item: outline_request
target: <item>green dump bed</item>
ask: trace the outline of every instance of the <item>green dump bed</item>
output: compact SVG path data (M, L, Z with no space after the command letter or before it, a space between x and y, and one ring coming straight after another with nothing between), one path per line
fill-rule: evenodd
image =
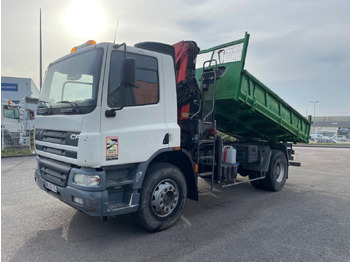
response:
M232 42L201 51L197 58L196 78L199 79L203 70L203 62L214 59L217 61L217 66L223 74L217 81L216 98L216 103L215 110L218 130L235 137L258 139L279 142L279 141L290 142L303 142L308 143L309 139L311 120L305 118L246 70L244 70L244 64L250 35L246 33L245 38ZM213 61L209 67L214 67Z

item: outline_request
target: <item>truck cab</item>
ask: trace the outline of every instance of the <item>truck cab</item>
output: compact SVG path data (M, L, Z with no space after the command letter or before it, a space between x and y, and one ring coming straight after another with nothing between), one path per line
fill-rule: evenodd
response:
M102 166L118 165L143 162L150 158L155 151L179 146L179 129L176 116L176 93L173 64L171 56L134 48L127 48L127 56L136 59L136 82L134 87L120 88L121 64L125 51L112 47L116 45L102 43L69 55L50 65L42 88L36 122L36 135L41 139L36 141L38 155L49 157L54 155L57 160L84 167L100 168ZM66 141L55 141L46 136L48 130L55 131L65 132ZM49 145L56 149L61 149L62 154L54 154ZM111 109L115 112L115 116L105 117ZM164 137L169 134L169 143L163 143ZM46 121L48 117L54 122Z
M14 104L11 100L4 99L3 97L1 105L1 113L2 111L1 120L2 145L2 148L9 146L19 145L21 138L22 126L21 111L18 105Z
M113 44L102 43L81 49L52 63L48 68L40 96L35 125L35 148L38 164L35 174L35 180L40 187L70 205L90 215L102 217L136 211L138 207L141 187L148 167L154 159L167 158L170 162L185 159L185 163L192 168L187 155L180 150L180 128L177 122L176 88L173 57L170 55L138 48L121 46ZM135 85L131 87L122 84L121 80L126 72L122 70L124 58L135 60Z

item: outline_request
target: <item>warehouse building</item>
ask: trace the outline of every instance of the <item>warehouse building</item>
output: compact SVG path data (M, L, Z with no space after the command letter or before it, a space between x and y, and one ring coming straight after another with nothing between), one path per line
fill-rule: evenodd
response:
M39 91L31 78L9 77L1 76L1 96L2 100L1 111L2 111L1 118L1 146L2 150L9 148L20 146L25 146L29 145L29 132L34 126L35 113L39 96ZM11 102L7 101L11 99Z
M4 98L12 100L14 103L18 103L25 97L35 98L39 98L39 90L31 78L10 77L2 76L1 79L1 97Z
M350 116L318 116L313 119L311 134L321 134L324 136L330 137L339 136L344 136L348 139L350 139Z

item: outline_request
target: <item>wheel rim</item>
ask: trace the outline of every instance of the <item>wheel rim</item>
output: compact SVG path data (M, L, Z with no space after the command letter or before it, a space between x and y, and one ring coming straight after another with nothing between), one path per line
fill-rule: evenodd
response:
M279 160L276 164L274 170L275 178L278 183L279 183L283 180L285 173L285 169L283 164L281 160Z
M158 216L161 217L165 217L169 215L173 212L177 205L178 204L179 194L177 186L175 182L171 180L167 179L168 180L164 180L157 185L154 190L152 194L152 198L151 203L153 212Z

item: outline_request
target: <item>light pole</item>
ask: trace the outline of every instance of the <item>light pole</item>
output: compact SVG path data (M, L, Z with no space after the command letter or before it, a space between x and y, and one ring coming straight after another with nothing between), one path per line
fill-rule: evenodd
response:
M338 139L338 126L337 128L335 137L335 141L338 142L337 137ZM338 123L331 123L334 125L338 125Z
M321 101L319 101L315 100L317 101L312 101L310 102L314 104L314 120L315 122L316 113L316 109L315 111L316 105L316 104L320 102ZM316 128L314 124L314 134L316 134ZM316 142L316 137L315 140Z

